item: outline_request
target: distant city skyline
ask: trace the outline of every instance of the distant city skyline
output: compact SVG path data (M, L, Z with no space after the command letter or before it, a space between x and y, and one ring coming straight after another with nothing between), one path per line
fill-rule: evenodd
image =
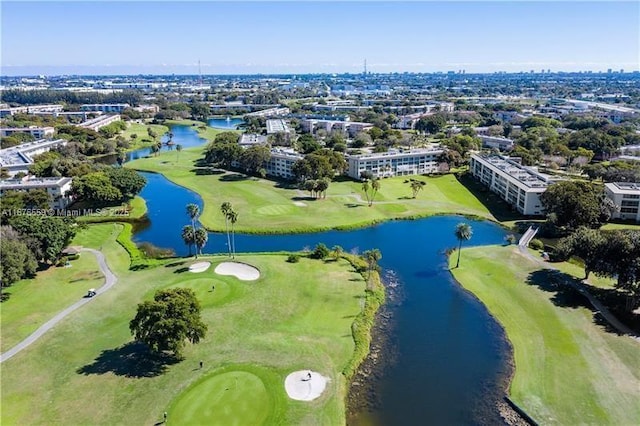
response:
M640 3L636 2L347 2L188 2L1 2L1 75L112 74L198 74L198 60L203 74L242 74L349 73L362 72L365 58L369 72L475 72L584 71L636 71L640 69Z

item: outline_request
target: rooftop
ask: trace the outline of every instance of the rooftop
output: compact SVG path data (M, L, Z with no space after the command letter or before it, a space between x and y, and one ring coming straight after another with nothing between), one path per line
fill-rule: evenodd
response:
M494 155L495 156L477 156L499 170L531 188L546 188L549 184L553 183L550 176L544 175L528 167L522 165L506 157Z

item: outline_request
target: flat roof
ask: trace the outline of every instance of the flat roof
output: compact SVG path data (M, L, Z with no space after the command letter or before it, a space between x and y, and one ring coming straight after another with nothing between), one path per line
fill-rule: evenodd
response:
M56 186L60 187L72 181L72 178L68 177L55 177L53 178L44 178L30 179L24 181L20 179L10 179L0 180L0 188L5 189L10 189L17 188L15 189L30 188L47 187Z
M611 183L606 183L605 186L614 192L623 193L636 193L640 194L640 182L615 182Z
M508 158L496 155L492 156L484 156L472 154L472 158L476 158L488 163L495 168L510 176L516 180L531 188L546 188L549 184L553 183L548 176L543 175Z

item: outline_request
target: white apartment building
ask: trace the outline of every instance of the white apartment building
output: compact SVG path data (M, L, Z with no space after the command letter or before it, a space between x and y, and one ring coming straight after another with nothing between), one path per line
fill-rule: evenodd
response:
M266 145L268 141L267 136L263 135L243 133L240 137L238 144L243 148L247 148L252 146L261 145Z
M285 120L281 119L270 119L266 121L267 134L269 135L277 133L281 133L290 134L291 130Z
M295 162L304 158L305 157L292 149L276 148L272 148L270 152L271 156L265 167L267 175L278 177L291 180L295 178L291 170Z
M37 139L41 139L49 137L53 135L56 130L52 127L40 127L30 126L32 127L18 128L0 128L0 137L6 137L16 133L29 133Z
M510 139L506 138L484 135L478 135L482 142L482 146L486 148L495 148L501 151L507 151L512 149L514 145L514 141Z
M80 124L79 127L87 128L92 130L97 131L101 128L106 126L116 121L122 120L119 114L114 115L102 115L92 119L86 121Z
M497 155L493 156L487 156L471 154L470 170L473 176L479 180L493 192L497 193L501 198L514 207L523 215L544 215L544 209L540 200L540 195L546 191L547 187L555 181L531 168L523 166L517 162L507 157Z
M403 151L399 150L391 150L387 152L357 155L352 155L347 157L348 165L348 175L354 179L361 179L362 172L371 172L374 177L382 178L385 177L414 175L434 173L439 171L439 165L438 158L445 150L441 148L429 148L427 149L416 149Z
M37 105L25 106L9 108L9 107L0 109L0 119L8 116L12 116L18 113L30 114L39 113L55 113L63 111L63 106L56 104L49 104L45 105Z
M54 178L41 178L25 180L17 179L10 179L0 180L0 197L8 190L18 191L30 191L38 189L44 189L50 195L52 200L49 207L55 209L64 209L71 203L72 199L69 193L71 189L72 178L68 177L58 177Z
M344 121L317 119L305 119L301 121L302 129L310 133L314 133L320 129L324 129L327 133L331 133L333 131L339 131L343 133L347 133L352 137L362 131L370 129L374 127L372 123Z
M6 169L11 177L20 172L28 173L29 168L33 163L33 156L43 153L57 147L66 145L68 141L64 139L52 140L45 140L44 139L22 144L0 150L0 167Z
M620 209L611 216L616 219L633 220L640 222L640 183L622 182L618 182L614 183L605 183L605 196L613 201L615 205L620 207Z
M284 116L290 114L290 109L287 107L274 107L246 114L244 115L247 117L265 117L280 116Z
M81 111L99 111L107 113L122 113L125 109L130 107L130 105L125 103L123 104L85 104L81 105Z

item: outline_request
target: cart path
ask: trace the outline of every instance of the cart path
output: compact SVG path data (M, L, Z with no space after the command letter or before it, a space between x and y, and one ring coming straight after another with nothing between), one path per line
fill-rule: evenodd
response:
M82 306L92 301L94 298L107 291L117 283L117 276L111 271L106 262L104 255L99 251L87 248L84 248L80 251L92 253L97 259L100 271L105 276L105 282L100 288L96 290L96 295L90 298L84 297L79 300L56 315L51 319L41 326L34 332L14 347L0 355L0 363L6 361L33 343L67 316Z
M573 281L564 279L563 283L573 288L588 299L595 310L614 328L621 334L640 342L640 336L633 330L621 322L594 296L584 287L579 285ZM519 251L522 255L539 264L546 269L547 269L560 273L561 271L544 261L534 256L528 251L526 247L518 246Z

